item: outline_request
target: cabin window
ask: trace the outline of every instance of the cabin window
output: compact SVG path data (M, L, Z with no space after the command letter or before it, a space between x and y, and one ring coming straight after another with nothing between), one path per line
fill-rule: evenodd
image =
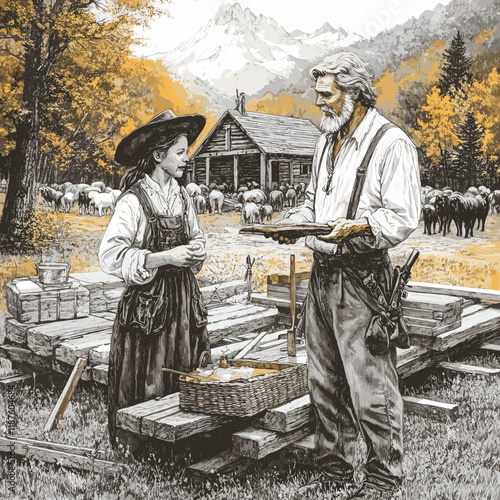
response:
M300 166L300 175L310 175L312 171L312 164L310 163L301 163Z
M225 132L225 149L226 151L230 151L231 149L231 127L230 125L226 125L224 128Z

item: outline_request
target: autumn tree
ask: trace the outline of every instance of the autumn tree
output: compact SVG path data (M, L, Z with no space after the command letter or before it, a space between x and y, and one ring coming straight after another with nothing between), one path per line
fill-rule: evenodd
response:
M470 83L472 79L471 68L471 60L466 54L466 50L464 40L459 30L456 35L452 40L450 47L443 55L444 61L441 70L441 76L438 85L442 96L451 95L462 88L465 83Z
M3 244L9 242L12 248L22 249L26 236L26 229L34 212L36 192L35 181L44 158L42 131L51 102L50 95L51 86L55 82L59 64L66 54L84 48L91 52L94 44L107 44L112 53L114 46L121 48L120 41L127 32L129 42L134 26L144 25L155 11L150 0L110 0L106 3L93 0L26 0L22 2L15 0L0 0L0 36L3 55L8 54L9 60L19 73L18 89L20 100L18 107L8 110L8 117L12 125L10 132L15 135L15 144L12 150L9 186L3 211L0 232ZM86 110L74 104L75 120L85 120Z

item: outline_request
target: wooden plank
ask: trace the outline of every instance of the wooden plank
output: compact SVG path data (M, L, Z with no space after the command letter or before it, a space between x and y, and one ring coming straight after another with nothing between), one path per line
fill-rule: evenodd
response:
M163 408L170 403L178 407L178 393L174 393L158 399L154 398L130 407L118 410L117 413L117 426L125 430L133 432L137 434L141 434L142 426L142 417L153 414L156 411Z
M242 359L258 345L268 333L268 331L264 331L260 333L252 340L240 351L234 356L234 359Z
M94 459L82 456L50 450L44 448L32 447L30 446L27 451L26 456L27 458L40 460L45 462L52 463L79 470L92 471L103 474L115 476L121 472L122 467L111 462L102 460Z
M483 336L496 331L500 328L500 310L490 307L476 312L467 316L462 319L462 325L456 329L442 334L435 337L432 347L433 350L444 351L464 342L470 341L475 339L479 340Z
M108 365L104 364L92 367L92 379L96 382L105 385L109 384L108 383Z
M27 333L28 346L33 352L42 356L48 356L52 355L57 344L63 341L80 337L84 335L111 329L113 325L112 321L92 315L86 318L82 318L73 320L59 321L53 323L37 325L29 329Z
M486 351L496 353L500 353L500 344L492 343L486 343L482 345L478 348L482 351Z
M58 373L69 376L72 372L73 368L73 365L67 364L63 362L54 359L52 362L52 370ZM81 374L80 379L86 382L93 381L93 368L87 365Z
M307 394L281 406L273 408L267 410L261 415L252 419L251 424L254 426L265 429L284 433L292 431L307 424L313 420L314 414L310 401L310 396Z
M426 336L435 337L443 333L451 331L456 329L460 327L462 323L461 317L459 316L460 319L451 324L446 324L436 327L432 328L426 327L419 325L408 325L408 329L411 334L416 334L422 336Z
M417 292L439 294L444 294L450 296L459 297L467 299L474 299L492 301L500 301L500 291L496 290L481 289L439 284L419 282L410 281L408 284L408 288L413 292Z
M78 358L83 358L88 359L91 350L98 348L104 344L110 344L112 330L107 328L101 331L87 334L77 338L61 342L55 349L55 358L60 361L69 364L74 364Z
M219 308L216 310L212 310L217 313L208 316L208 323L211 324L227 320L240 318L263 312L267 310L267 308L257 305L237 304L229 307Z
M171 442L175 442L193 435L214 430L231 421L229 417L216 415L211 415L200 413L194 413L179 411L180 412L164 416L164 417L154 421L152 432L150 425L144 430L150 432L150 437Z
M61 420L68 405L72 395L87 362L87 359L78 359L63 391L57 402L55 407L50 416L44 428L44 432L50 432L55 424L56 420Z
M217 362L220 358L220 357L224 355L228 358L233 358L236 353L237 353L248 344L248 340L244 340L242 341L234 342L229 344L217 346L211 349L212 358L213 362ZM264 349L266 345L277 340L279 336L286 333L286 330L281 330L276 332L268 333L265 337L255 349L258 350ZM254 333L251 338L254 338L259 334Z
M243 473L253 462L249 459L233 453L229 450L226 450L212 457L191 465L187 468L187 472L194 478L206 479L208 477L214 477L218 475L223 475L232 474L237 475Z
M36 354L28 349L11 345L5 344L0 346L0 357L19 363L25 364L43 369L51 369L52 364L50 359Z
M411 396L403 396L404 408L405 412L420 415L426 417L430 416L445 419L455 420L458 416L458 405L439 402Z
M85 457L93 457L100 460L104 460L106 456L105 452L101 450L96 450L93 448L88 448L72 445L26 438L21 438L16 436L16 438L0 437L0 452L9 452L11 445L15 447L16 455L24 456L30 447L33 446L49 450L62 452Z
M500 369L496 369L492 368L476 366L459 363L441 362L436 365L437 367L446 371L450 371L455 373L459 373L475 375L492 376L498 375L500 373Z
M99 346L90 350L88 357L90 365L94 366L95 365L102 365L100 364L109 365L110 342Z
M222 321L212 324L208 323L207 330L212 341L219 341L228 335L239 335L256 331L260 329L270 328L276 324L279 311L270 309L259 313L230 320Z
M5 330L6 332L6 339L11 343L26 347L27 345L27 331L36 324L32 323L21 323L16 319L10 316L6 318Z
M200 288L203 300L206 303L213 301L217 302L222 301L239 294L247 292L248 285L246 281L242 280L236 280L232 281Z
M284 297L282 298L273 297L263 293L254 292L252 295L252 302L263 305L269 307L273 306L278 307L289 310L290 304L289 297L288 299ZM299 309L302 305L304 299L297 297L296 304Z
M287 446L288 445L303 438L311 433L312 429L312 425L308 425L284 434L255 427L249 427L232 435L232 449L233 453L249 458L256 459L260 459Z
M33 380L33 374L22 373L24 374L18 374L0 378L0 390L4 390L11 386L20 386L27 383L31 383Z

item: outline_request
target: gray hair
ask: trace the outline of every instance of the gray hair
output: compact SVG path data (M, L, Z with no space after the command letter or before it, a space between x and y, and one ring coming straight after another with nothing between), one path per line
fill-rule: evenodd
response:
M315 66L310 71L310 76L315 82L321 76L330 75L334 76L337 84L344 93L353 94L365 107L372 108L375 106L377 96L373 87L372 82L374 77L373 73L366 64L355 54L351 52L340 52L325 58L322 62Z

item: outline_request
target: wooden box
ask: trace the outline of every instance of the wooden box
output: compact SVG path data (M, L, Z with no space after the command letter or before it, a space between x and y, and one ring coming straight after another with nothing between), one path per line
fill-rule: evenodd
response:
M89 316L89 291L77 282L71 282L67 288L43 288L30 278L17 278L7 284L7 308L10 314L18 321L22 323L37 323L48 322L65 319L71 319Z

